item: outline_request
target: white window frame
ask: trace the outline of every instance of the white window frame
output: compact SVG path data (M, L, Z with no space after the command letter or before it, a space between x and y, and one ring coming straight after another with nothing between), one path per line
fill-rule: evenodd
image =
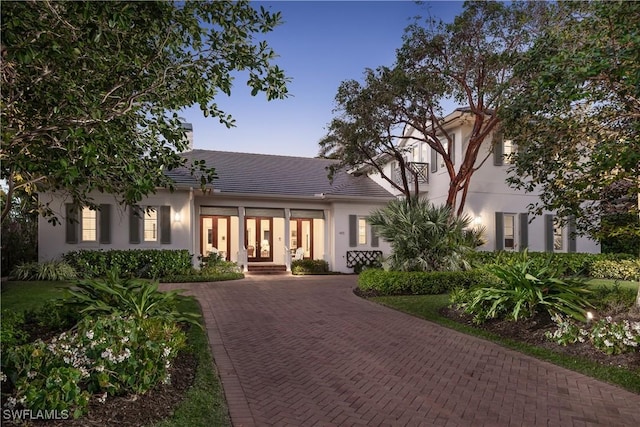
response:
M159 242L159 209L156 207L146 207L143 218L143 242Z
M502 142L503 164L513 164L513 156L516 151L516 145L512 139L505 139L503 138Z
M511 213L503 213L503 246L504 250L516 250L517 246L516 235L517 225L516 220L517 214ZM507 231L507 226L509 221L510 218L512 230L510 235ZM512 246L507 246L507 239L512 240Z
M83 207L81 212L80 229L81 242L97 242L98 238L98 218L97 211L93 210L88 207Z
M360 217L360 215L357 219L357 242L358 246L366 246L368 242L368 232L367 234L368 225L367 221L365 217Z

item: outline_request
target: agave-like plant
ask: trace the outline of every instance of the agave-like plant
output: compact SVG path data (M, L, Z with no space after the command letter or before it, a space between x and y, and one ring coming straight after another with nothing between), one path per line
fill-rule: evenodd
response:
M390 260L392 269L403 271L452 271L471 268L465 258L465 254L473 250L480 244L481 231L470 231L471 218L467 216L457 216L453 214L451 209L445 205L437 206L423 199L412 199L411 201L403 200L393 200L387 206L372 213L368 218L378 234L391 244L393 252Z

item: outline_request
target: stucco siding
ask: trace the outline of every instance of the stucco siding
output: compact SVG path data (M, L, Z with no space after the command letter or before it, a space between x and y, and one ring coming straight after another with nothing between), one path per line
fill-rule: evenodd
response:
M66 252L84 249L92 250L133 249L184 249L191 250L191 218L189 204L189 193L185 191L179 191L172 193L160 189L156 194L144 199L139 206L171 206L171 244L163 244L158 240L154 242L141 241L138 245L129 243L129 211L117 202L113 196L102 194L93 195L96 204L111 204L111 242L107 244L101 243L99 239L89 242L79 240L78 243L66 243L65 233L66 229L65 206L69 201L57 194L45 193L39 195L40 203L49 204L62 224L54 226L45 218L40 217L38 227L38 261L44 261L58 259ZM176 213L180 215L176 221Z

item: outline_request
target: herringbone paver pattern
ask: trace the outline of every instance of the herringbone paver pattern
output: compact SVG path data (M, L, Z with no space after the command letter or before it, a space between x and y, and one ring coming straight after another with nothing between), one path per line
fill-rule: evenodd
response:
M352 276L309 277L280 277L249 277L240 281L190 285L191 291L201 302L214 356L219 369L234 426L585 426L640 426L640 396L476 338L468 336L358 298L351 292L357 280Z

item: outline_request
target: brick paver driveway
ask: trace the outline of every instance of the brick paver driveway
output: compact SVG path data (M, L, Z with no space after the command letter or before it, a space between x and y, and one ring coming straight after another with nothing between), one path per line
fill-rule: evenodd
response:
M254 277L239 281L190 285L191 292L201 301L214 356L220 373L234 426L431 426L436 425L459 426L640 426L640 396L501 347L486 341L465 335L358 298L351 292L357 281L354 276L311 277Z

